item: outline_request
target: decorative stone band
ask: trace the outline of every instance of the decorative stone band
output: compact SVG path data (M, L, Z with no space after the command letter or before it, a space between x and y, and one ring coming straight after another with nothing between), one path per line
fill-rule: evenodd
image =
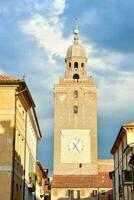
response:
M12 166L8 166L7 164L6 166L2 165L4 166L0 165L0 173L2 171L6 171L4 172L9 171L7 172L12 171Z

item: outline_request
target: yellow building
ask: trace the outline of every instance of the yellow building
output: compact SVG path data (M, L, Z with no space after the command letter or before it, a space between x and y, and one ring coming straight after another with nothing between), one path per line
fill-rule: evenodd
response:
M52 192L51 196L53 200L73 198L82 199L89 198L87 199L97 198L98 193L106 193L106 191L111 189L111 183L108 177L108 171L111 171L113 167L113 160L98 160L98 149L97 120L97 91L92 76L87 77L86 69L87 67L87 59L85 49L82 45L79 44L79 30L76 28L74 31L74 43L68 48L66 58L65 60L66 64L66 68L65 77L60 77L59 83L54 87L54 110L55 108L54 117L54 173L52 183Z
M25 80L23 79L11 77L4 75L0 75L0 199L11 200L22 200L24 196L25 190L25 171L27 163L26 162L26 153L27 133L28 135L27 129L29 122L26 117L30 116L29 113L32 112L33 117L29 118L33 120L33 128L35 125L36 133L36 142L41 138L41 134L35 111L35 105L30 93L27 87ZM37 149L37 144L36 147Z

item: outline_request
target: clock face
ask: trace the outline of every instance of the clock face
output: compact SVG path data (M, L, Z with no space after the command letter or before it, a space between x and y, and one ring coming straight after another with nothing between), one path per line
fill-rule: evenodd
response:
M74 153L81 153L84 149L85 146L82 140L78 138L74 138L74 139L69 141L67 145L68 147L68 151Z
M91 161L91 138L90 129L61 129L61 147L60 151L61 163L90 163Z

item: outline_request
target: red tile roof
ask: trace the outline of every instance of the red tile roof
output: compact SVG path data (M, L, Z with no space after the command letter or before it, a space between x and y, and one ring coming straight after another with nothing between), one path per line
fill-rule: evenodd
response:
M52 187L55 188L112 188L112 183L109 177L109 173L107 173L103 172L105 173L100 173L97 175L54 175L52 181Z
M2 74L0 74L0 81L13 81L22 80L22 78L14 77Z

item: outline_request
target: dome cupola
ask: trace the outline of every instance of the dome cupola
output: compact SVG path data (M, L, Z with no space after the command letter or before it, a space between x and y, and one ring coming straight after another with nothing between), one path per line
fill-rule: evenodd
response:
M78 28L75 28L74 33L74 41L73 45L70 46L67 51L66 58L72 57L76 57L74 56L79 57L86 57L86 53L85 48L81 45L80 45L78 41L79 39L79 32Z

